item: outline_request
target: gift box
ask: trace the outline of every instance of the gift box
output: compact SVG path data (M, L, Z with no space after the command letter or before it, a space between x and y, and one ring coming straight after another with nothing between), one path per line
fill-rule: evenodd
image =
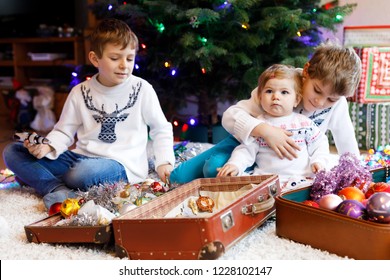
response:
M377 103L365 104L354 102L349 102L349 111L352 123L355 129L355 135L358 143L359 149L368 150L375 147L383 146L390 143L390 103Z
M386 46L390 46L390 26L345 26L344 29L344 45L347 46L357 47Z
M355 48L356 52L360 55L362 63L362 76L355 95L351 100L361 103L390 102L390 47L371 47L369 48Z

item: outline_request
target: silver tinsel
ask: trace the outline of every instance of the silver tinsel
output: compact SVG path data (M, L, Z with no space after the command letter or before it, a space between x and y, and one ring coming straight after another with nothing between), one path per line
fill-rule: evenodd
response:
M105 208L114 214L118 212L118 205L113 202L113 198L117 195L118 191L122 190L127 183L123 182L120 182L115 184L101 184L96 186L92 186L87 192L78 192L77 194L79 198L85 201L93 200L97 206L99 205Z

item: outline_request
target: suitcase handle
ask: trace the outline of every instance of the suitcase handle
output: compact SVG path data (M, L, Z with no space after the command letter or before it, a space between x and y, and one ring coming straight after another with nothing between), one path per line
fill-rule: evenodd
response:
M270 196L265 200L261 202L255 203L248 205L243 206L242 210L242 214L247 215L251 215L258 214L264 211L266 211L274 207L275 200L273 196L272 195L268 195Z

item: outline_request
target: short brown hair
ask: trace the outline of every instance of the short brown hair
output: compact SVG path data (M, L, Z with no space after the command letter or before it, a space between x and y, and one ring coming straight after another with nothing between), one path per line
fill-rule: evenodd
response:
M302 95L302 69L293 67L294 66L288 65L278 64L274 64L267 68L260 76L258 80L258 89L257 93L259 98L261 93L265 86L268 81L273 78L282 79L290 79L294 80L295 84L294 89L296 94L297 102L300 102Z
M97 57L101 58L103 53L104 48L107 43L111 43L121 45L123 49L127 47L130 43L130 46L138 51L138 44L139 44L137 36L135 34L125 22L117 19L112 18L108 18L102 20L97 26L93 32L89 36L91 47L90 45L90 50L94 52L97 56Z
M312 57L305 66L305 70L308 74L308 78L313 79L317 79L323 82L323 83L332 85L333 92L338 95L347 97L352 96L359 84L362 70L361 61L354 49L350 47L344 47L336 44L329 41L321 44L316 48Z

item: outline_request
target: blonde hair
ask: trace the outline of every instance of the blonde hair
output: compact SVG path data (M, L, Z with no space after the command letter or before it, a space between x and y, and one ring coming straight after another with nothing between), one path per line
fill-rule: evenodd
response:
M331 42L327 42L318 46L309 62L305 65L305 69L310 79L317 79L321 81L326 85L332 85L333 92L338 95L347 97L353 95L359 84L362 70L361 61L354 49L350 47L344 47Z
M292 79L295 84L294 88L296 95L296 99L298 103L302 97L302 88L303 84L302 79L302 69L293 67L294 66L288 65L278 64L274 64L266 69L259 77L258 82L258 89L257 93L259 100L261 99L260 95L266 84L270 79Z
M138 47L139 43L137 36L135 34L126 23L120 20L112 18L103 19L97 26L93 32L89 36L90 41L90 45L91 51L95 52L98 58L102 58L104 48L107 43L110 43L122 46L122 49L126 48L130 43L130 46L138 51Z

